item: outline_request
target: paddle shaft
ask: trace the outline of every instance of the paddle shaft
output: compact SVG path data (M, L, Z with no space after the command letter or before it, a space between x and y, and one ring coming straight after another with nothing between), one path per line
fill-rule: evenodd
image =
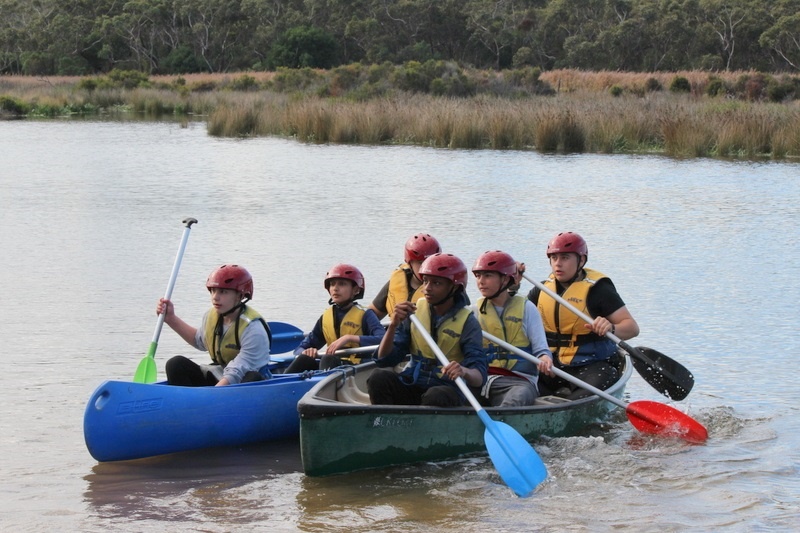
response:
M337 350L330 354L324 353L318 353L319 356L326 355L343 356L348 355L352 355L364 353L373 352L378 349L378 345L373 345L371 346L366 346L349 348L341 349Z
M168 283L164 298L168 300L172 294L183 257L192 225L198 222L193 218L187 218L182 221L185 227L179 247ZM165 313L161 313L158 317L151 344L151 348L153 354L148 353L149 356L153 357L155 352L155 347L157 344L165 319Z
M581 311L555 292L550 289L540 282L536 281L523 273L523 278L530 282L557 301L562 305L566 307L583 320L589 324L593 324L594 319ZM627 346L627 343L609 331L604 335L617 344L620 345L626 350L634 348Z
M628 404L611 395L606 392L591 385L552 365L551 371L559 377L589 391L602 398L624 409L627 409ZM482 335L490 341L538 365L539 359L517 347L510 344L483 330Z
M421 334L435 354L439 362L445 367L450 362L427 330L421 323L416 315L411 314L409 317L413 324L417 327ZM467 385L463 378L457 377L455 382L470 404L480 415L484 410ZM485 420L482 415L480 419Z

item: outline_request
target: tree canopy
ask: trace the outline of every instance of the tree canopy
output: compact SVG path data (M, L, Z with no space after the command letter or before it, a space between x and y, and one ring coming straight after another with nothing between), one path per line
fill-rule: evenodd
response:
M483 0L68 0L0 0L0 73L38 75L82 75L128 69L154 74L197 72L223 72L304 67L328 68L356 62L401 64L408 61L449 60L480 68L542 67L632 71L719 70L800 71L800 0Z

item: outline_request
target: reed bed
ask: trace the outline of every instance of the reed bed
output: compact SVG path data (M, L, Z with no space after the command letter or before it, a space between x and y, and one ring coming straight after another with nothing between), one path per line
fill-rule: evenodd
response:
M154 119L167 115L196 115L206 117L209 134L226 137L276 135L313 143L402 144L458 149L509 149L567 153L662 153L678 157L800 158L800 99L778 103L707 96L708 73L693 72L679 73L691 83L691 94L651 89L658 84L668 85L677 73L621 73L609 72L553 71L540 74L556 91L551 95L479 94L464 98L394 90L365 99L351 98L338 89L339 98L320 88L281 92L258 85L275 81L274 75L197 75L181 77L154 77L150 86L132 89L110 88L83 91L64 80L0 79L0 98L22 99L48 111L40 114L69 114L88 109L133 113ZM722 83L733 84L747 73L731 73L719 78ZM318 80L318 73L310 73L299 80ZM623 88L622 93L607 90L615 85ZM498 76L486 76L496 86Z
M737 103L731 106L721 106L668 94L654 95L646 99L580 95L575 94L556 98L545 97L523 100L480 97L467 100L416 95L398 98L356 102L311 97L296 101L254 95L248 102L252 112L243 114L240 104L223 103L209 116L209 132L214 135L231 136L261 134L290 136L305 142L371 144L396 143L460 149L533 149L543 152L647 153L658 152L680 157L800 157L800 107L796 105Z

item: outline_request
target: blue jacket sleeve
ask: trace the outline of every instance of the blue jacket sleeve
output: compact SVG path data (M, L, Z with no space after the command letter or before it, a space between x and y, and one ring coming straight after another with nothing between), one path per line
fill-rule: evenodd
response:
M487 378L488 368L488 360L483 345L483 341L480 324L477 318L472 314L465 322L460 342L461 348L464 358L461 365L467 368L476 369L482 374L484 384Z
M364 315L362 323L362 330L368 334L359 337L359 346L370 346L379 344L385 333L385 329L375 313L369 308Z
M322 316L320 316L313 329L301 342L299 346L293 351L294 355L298 355L308 348L316 348L318 349L325 345L324 336L322 332Z
M393 366L401 362L406 355L410 352L410 320L406 319L397 328L393 341L393 348L391 353L385 357L379 360L378 366L383 367Z

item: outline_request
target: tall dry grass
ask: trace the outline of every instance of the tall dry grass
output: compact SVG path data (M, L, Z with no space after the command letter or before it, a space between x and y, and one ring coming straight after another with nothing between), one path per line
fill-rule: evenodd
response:
M222 136L255 135L280 135L294 137L304 142L375 144L392 143L468 149L534 149L544 152L566 152L629 153L660 152L679 157L800 157L800 105L737 103L733 107L667 94L652 95L645 99L576 94L513 101L497 98L451 99L417 95L363 102L353 102L312 97L296 100L255 94L220 104L209 117L209 133Z
M612 72L550 71L540 76L559 91L553 96L500 97L482 94L469 98L453 98L397 92L359 101L298 92L288 93L265 90L206 90L207 84L233 84L241 75L188 75L178 84L178 77L153 77L154 88L79 91L64 79L53 81L0 77L0 94L45 103L55 109L77 104L91 105L106 109L123 109L145 116L184 114L206 116L209 134L220 136L281 135L312 143L407 144L459 149L532 149L544 152L663 153L679 157L715 156L757 158L800 158L800 101L773 103L707 97L701 92L682 94L642 89L656 82L666 87L677 73L620 73ZM694 88L708 82L708 73L682 72ZM619 97L612 96L607 87L616 85L626 88ZM721 74L727 83L734 83L743 73ZM257 81L261 82L271 79L266 72Z

